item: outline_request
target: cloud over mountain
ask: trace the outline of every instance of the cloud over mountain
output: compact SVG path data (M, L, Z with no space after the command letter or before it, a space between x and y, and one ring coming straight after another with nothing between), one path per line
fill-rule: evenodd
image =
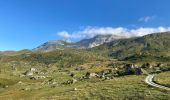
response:
M150 27L142 27L134 29L130 29L123 27L116 27L118 28L110 27L88 27L82 30L78 31L77 31L70 33L66 31L58 32L57 35L63 38L68 39L78 39L91 38L97 35L110 35L108 34L119 36L133 37L138 36L142 36L153 33L161 32L165 32L170 31L170 27L160 27L162 26L154 28Z

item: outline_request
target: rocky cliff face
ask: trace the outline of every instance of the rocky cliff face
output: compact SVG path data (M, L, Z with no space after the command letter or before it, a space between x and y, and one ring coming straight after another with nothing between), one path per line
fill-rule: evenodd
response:
M76 44L80 46L80 47L87 48L92 48L100 45L106 43L119 39L125 38L127 38L123 36L109 35L98 35L94 37L89 39L85 39L78 42Z

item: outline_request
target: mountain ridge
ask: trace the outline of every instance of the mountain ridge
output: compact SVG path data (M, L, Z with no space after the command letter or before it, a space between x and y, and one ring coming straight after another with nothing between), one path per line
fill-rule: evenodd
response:
M109 55L111 57L119 59L129 59L137 57L148 56L148 57L155 56L159 57L160 56L169 57L170 55L170 32L163 32L161 33L156 33L147 35L140 37L135 37L127 39L121 39L117 40L107 43L104 44L93 48L92 51L103 53L105 55Z
M41 45L36 48L33 49L33 51L41 51L48 52L59 49L72 48L84 49L91 48L101 45L105 43L106 43L119 39L124 38L128 38L124 36L110 35L96 35L95 37L87 39L84 39L77 42L70 42L62 40L56 40L45 42L45 43Z

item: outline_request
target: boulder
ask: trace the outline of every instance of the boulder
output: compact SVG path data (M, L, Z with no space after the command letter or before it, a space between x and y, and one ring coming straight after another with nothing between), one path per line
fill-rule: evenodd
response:
M34 73L31 71L27 71L23 74L27 76L32 76Z
M87 72L85 76L86 78L90 78L98 76L96 75L98 74L94 73Z
M36 70L36 68L31 68L30 70L31 72L35 72Z
M90 77L96 77L97 74L95 73L90 73Z
M148 63L146 63L142 65L141 68L150 68L152 66Z
M71 80L73 81L73 84L77 82L77 80L75 79Z
M52 84L50 85L56 85L57 83L55 79L51 79L46 82L44 83L47 83L48 85Z
M30 79L35 80L46 78L45 76L34 76L30 77Z
M158 73L162 71L161 70L160 67L155 67L155 71Z
M77 80L76 79L73 79L69 80L63 83L64 84L73 84L77 82Z
M32 90L28 87L24 89L23 90L27 91Z
M135 68L135 74L137 75L141 75L143 73L141 68Z
M72 90L76 91L79 89L75 88Z
M30 77L30 79L34 80L38 80L38 77L32 76L34 77Z
M104 71L100 71L102 72L98 72L96 76L99 78L104 78L105 76L105 75Z
M127 64L125 65L126 71L130 71L136 67L132 64Z
M71 73L70 76L73 77L76 75L73 73Z
M42 75L47 74L48 74L48 71L47 70L43 70L38 73L40 74L44 74Z
M23 82L21 81L19 81L18 84L23 84Z
M124 75L134 75L135 73L135 66L132 64L129 64L125 65L125 71Z

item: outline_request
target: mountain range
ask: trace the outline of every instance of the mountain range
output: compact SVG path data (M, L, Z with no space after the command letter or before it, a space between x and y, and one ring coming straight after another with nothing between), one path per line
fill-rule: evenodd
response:
M98 35L92 38L86 39L76 42L69 42L61 40L51 41L49 41L41 45L34 49L32 50L34 51L38 51L47 52L57 50L62 50L67 48L80 49L84 49L91 50L95 52L98 52L104 55L108 55L112 57L120 58L131 57L129 56L140 55L150 55L148 56L155 55L170 55L169 50L170 52L170 32L163 32L161 33L155 33L139 37L133 37L129 38L124 36L108 35Z
M98 35L92 38L86 39L76 42L69 42L61 40L51 41L49 41L37 47L32 50L24 50L17 52L12 51L0 52L0 54L11 55L16 55L25 53L38 52L49 52L59 50L63 50L67 52L71 51L75 51L83 50L80 52L84 52L88 51L88 53L96 53L104 57L115 58L115 59L126 60L146 60L150 59L154 60L155 59L158 61L162 60L163 61L170 61L170 32L164 32L162 33L155 33L139 37L135 37L129 38L121 36L109 35ZM72 49L77 49L75 50L70 50Z
M33 49L33 51L40 51L47 52L59 49L72 48L84 49L91 48L101 45L105 43L108 43L119 39L123 39L128 38L124 36L110 35L98 35L92 38L86 39L81 40L77 42L69 42L61 40L57 40L49 41L41 45L36 48Z

